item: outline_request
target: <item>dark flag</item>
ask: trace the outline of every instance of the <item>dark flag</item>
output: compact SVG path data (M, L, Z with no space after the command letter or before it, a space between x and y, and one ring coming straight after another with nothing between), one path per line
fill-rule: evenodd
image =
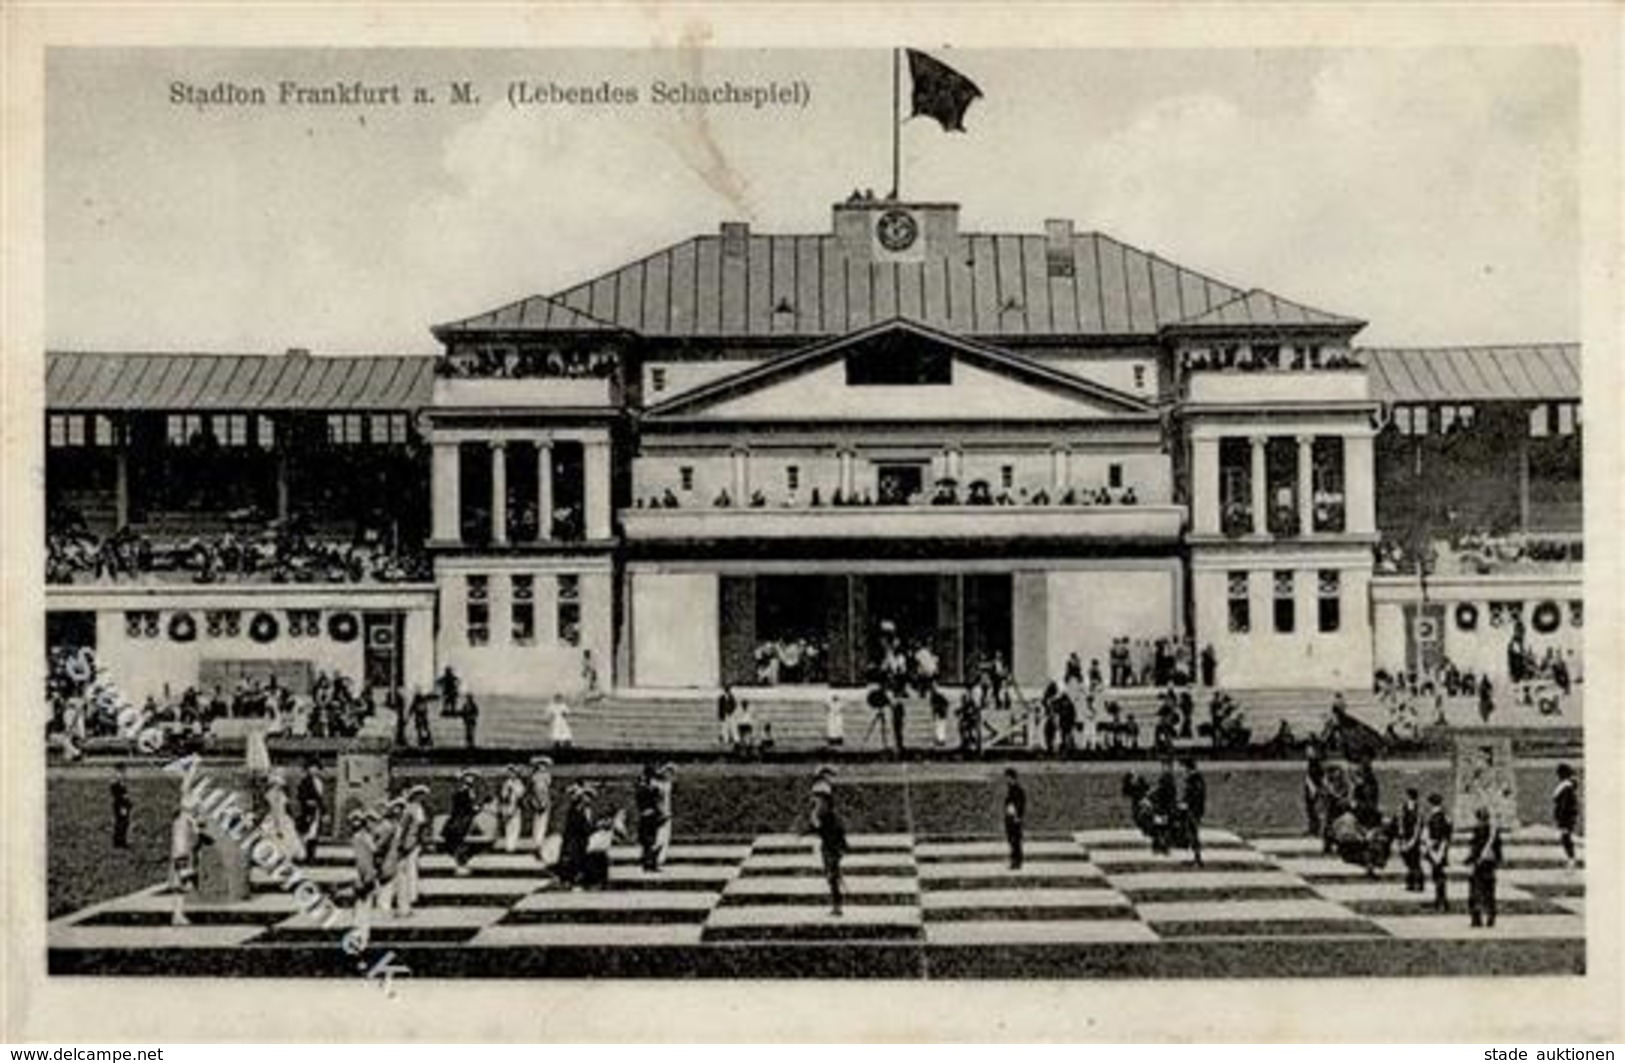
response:
M972 102L983 95L977 85L964 75L924 53L906 48L912 82L912 117L924 115L936 119L946 131L964 131L963 120L966 111Z

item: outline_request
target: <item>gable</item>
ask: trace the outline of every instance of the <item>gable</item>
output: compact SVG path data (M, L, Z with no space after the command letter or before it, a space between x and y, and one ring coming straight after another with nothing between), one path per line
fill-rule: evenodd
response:
M909 421L1066 420L1156 416L1149 406L1133 397L1004 351L936 332L910 322L894 321L785 355L677 397L648 411L648 418L851 420Z

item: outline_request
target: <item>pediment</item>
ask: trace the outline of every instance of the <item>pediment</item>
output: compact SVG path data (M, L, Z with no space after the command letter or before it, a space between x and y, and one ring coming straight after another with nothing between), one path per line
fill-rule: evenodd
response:
M647 419L961 421L1081 420L1155 417L1154 409L1135 397L1056 370L1018 354L899 319L796 350L680 395L647 411Z

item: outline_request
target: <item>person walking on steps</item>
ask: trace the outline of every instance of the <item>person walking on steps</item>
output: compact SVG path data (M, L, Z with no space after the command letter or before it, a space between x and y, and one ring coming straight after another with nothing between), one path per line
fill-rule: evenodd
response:
M832 916L842 916L844 887L841 864L847 849L847 838L844 823L836 805L833 768L826 766L818 770L812 788L812 802L809 819L809 832L817 836L824 874L829 891Z

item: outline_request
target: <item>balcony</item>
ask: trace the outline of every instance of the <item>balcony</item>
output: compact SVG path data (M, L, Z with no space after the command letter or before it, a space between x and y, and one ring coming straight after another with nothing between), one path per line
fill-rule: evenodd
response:
M1369 384L1366 369L1359 367L1295 371L1194 370L1188 373L1188 403L1202 405L1252 406L1285 403L1294 404L1361 403L1370 401Z
M433 383L433 403L435 407L466 408L532 408L553 409L610 408L615 404L612 380L606 377L539 377L511 378L439 377Z
M1185 513L1184 507L1169 505L1051 506L901 506L651 509L621 510L621 521L627 540L640 541L836 539L964 539L1047 540L1060 539L1129 542L1172 542L1180 536Z

